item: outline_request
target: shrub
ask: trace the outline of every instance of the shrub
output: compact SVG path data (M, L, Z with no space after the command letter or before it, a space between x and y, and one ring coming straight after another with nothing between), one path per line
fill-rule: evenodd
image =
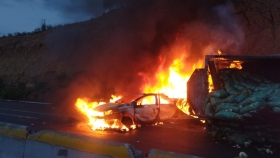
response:
M40 94L41 94L45 93L45 89L47 84L43 82L38 82L34 84L35 85L31 87L27 87L25 82L22 82L5 84L3 79L1 77L0 79L0 98L4 99L15 100L33 100L38 98Z

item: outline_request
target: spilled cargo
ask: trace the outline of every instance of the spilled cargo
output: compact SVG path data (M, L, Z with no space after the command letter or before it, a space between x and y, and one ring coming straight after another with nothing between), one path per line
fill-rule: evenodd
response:
M280 74L277 69L280 65L280 56L238 56L216 55L207 55L205 59L205 69L196 69L187 84L188 90L188 103L197 116L207 119L207 128L209 132L214 131L215 135L238 144L243 144L249 140L253 142L261 143L265 142L280 143L280 124Z

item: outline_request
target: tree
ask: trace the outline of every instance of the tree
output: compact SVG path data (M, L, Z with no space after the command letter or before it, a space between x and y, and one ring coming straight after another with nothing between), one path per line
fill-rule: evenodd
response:
M42 21L41 27L41 31L46 31L47 29L46 22L44 18Z
M263 0L258 1L256 0L235 0L234 3L236 8L235 12L237 17L240 19L244 34L245 40L243 50L239 51L247 55L253 54L256 55L266 55L277 54L280 50L280 17L279 0L271 0L267 1Z

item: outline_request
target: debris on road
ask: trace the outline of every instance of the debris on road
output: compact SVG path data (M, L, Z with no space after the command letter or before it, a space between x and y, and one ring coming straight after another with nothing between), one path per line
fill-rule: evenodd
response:
M279 126L280 118L280 83L275 83L260 76L254 75L238 69L225 69L220 71L219 75L219 79L222 89L209 93L207 97L205 111L206 116L210 118L207 121L209 133L216 138L226 140L235 143L235 148L240 148L240 145L247 147L255 143L275 143L280 144L280 124ZM262 153L273 154L272 148L256 148Z

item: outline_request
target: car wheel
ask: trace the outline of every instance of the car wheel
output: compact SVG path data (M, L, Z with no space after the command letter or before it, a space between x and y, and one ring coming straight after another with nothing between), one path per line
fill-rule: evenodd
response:
M121 122L128 128L132 127L130 126L133 125L132 119L128 117L123 117L121 121Z

